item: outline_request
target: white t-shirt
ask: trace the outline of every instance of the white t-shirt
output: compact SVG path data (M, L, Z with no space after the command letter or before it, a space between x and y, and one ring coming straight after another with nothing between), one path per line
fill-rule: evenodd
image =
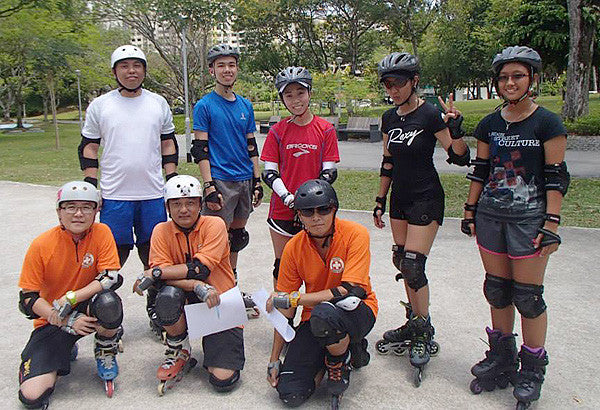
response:
M141 95L133 98L123 97L116 89L93 100L87 110L82 135L87 138L100 140L103 150L100 160L101 175L100 186L103 198L117 200L142 200L162 198L164 182L162 174L161 136L175 131L171 112L167 101L161 96L142 88Z

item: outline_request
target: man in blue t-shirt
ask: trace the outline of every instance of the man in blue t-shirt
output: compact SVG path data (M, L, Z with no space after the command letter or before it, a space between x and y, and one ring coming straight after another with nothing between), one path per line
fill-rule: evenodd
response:
M251 210L260 204L263 196L263 190L260 182L259 153L254 133L256 129L253 108L248 100L234 93L232 89L237 78L239 53L238 49L225 44L221 44L212 47L208 52L207 57L210 73L216 80L215 90L205 96L197 102L194 108L194 139L191 152L195 162L199 164L200 172L204 182L204 215L217 215L224 219L229 232L232 268L237 279L236 269L238 252L248 245L249 235L245 228Z

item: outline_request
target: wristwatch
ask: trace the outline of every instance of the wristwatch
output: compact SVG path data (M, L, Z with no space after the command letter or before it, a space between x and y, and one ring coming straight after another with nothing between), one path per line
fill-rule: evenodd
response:
M65 295L66 299L69 303L72 306L76 304L77 302L76 298L76 294L74 291L70 290L71 291L67 291Z
M211 180L212 181L207 181L203 183L203 187L204 189L208 189L210 187L216 187L216 186L215 182Z
M151 272L153 280L155 281L160 280L162 275L162 271L160 267L154 267Z
M295 291L290 293L289 298L290 302L290 306L294 308L298 306L299 298L300 300L300 295L298 291Z

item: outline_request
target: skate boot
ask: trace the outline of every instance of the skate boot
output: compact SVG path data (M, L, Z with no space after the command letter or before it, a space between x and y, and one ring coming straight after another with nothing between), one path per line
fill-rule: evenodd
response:
M486 329L489 341L489 349L485 354L486 358L477 363L471 368L471 372L476 378L471 382L470 387L471 392L475 394L480 394L483 390L488 391L492 391L497 387L503 389L507 387L509 383L514 383L518 366L517 350L514 334L503 335L499 330Z
M157 378L159 379L158 390L159 396L163 396L167 389L171 389L175 383L180 381L185 373L189 372L197 363L196 359L191 357L191 348L187 332L182 335L173 337L167 335L166 342L167 348L165 352L165 359L163 363L157 370Z
M430 361L430 357L439 351L439 346L436 342L432 340L435 332L433 327L430 322L430 317L425 318L422 316L415 316L410 319L410 326L413 330L409 354L411 366L414 366L413 382L415 387L419 387L421 383L425 365Z
M408 319L406 323L400 327L395 329L389 330L384 333L383 338L376 343L376 350L379 354L386 355L392 352L398 356L404 356L410 347L412 334L412 330L410 327L410 318L412 315L412 309L410 303L399 301L404 307L406 311L406 319Z
M334 410L339 408L341 397L348 387L350 380L350 373L352 369L351 363L351 355L349 350L346 353L340 356L334 356L327 352L325 359L325 363L328 375L327 386L328 391L331 395L331 409Z
M147 303L146 308L149 319L149 326L151 330L157 338L161 343L165 344L166 336L166 332L159 322L155 309L155 302L158 291L153 285L147 289Z
M545 374L545 368L549 362L547 352L542 348L537 352L523 344L519 355L521 362L521 368L517 376L516 383L513 392L514 397L517 399L516 409L528 409L532 402L539 399Z
M94 351L97 367L98 376L104 381L106 394L110 399L113 395L114 391L114 380L118 375L118 365L116 359L116 355L118 351L118 340L117 335L106 338L97 334L96 333L94 341Z
M78 345L79 344L75 343L72 348L71 350L70 357L70 361L72 362L76 360L78 355Z
M370 355L367 349L368 345L368 341L364 338L359 341L360 342L351 343L349 348L351 353L351 364L353 369L358 369L367 365L370 361Z
M248 319L255 319L259 317L260 316L260 312L258 308L250 295L242 291L242 295Z

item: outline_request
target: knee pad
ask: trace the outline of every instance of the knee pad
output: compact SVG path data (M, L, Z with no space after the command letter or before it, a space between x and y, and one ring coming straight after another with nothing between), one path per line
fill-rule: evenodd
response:
M136 245L137 249L138 255L143 264L145 269L149 269L149 258L150 246L150 242L146 242L141 244Z
M245 248L249 243L249 233L243 228L238 228L234 229L229 229L230 252L238 252Z
M307 368L299 368L292 371L286 371L284 363L279 379L279 382L276 388L279 394L280 400L288 407L297 407L301 405L309 399L315 390L314 374L313 376Z
M513 282L513 302L521 315L526 318L531 319L538 317L545 311L547 307L543 298L543 291L544 289L542 285L525 284L516 282Z
M158 293L155 300L155 310L157 317L159 326L169 326L175 324L179 319L183 312L183 308L185 301L185 294L182 289L172 286L164 286Z
M308 392L300 393L294 393L278 394L283 403L288 407L298 407L304 403L309 399L312 394L312 391Z
M26 409L36 409L41 408L49 402L49 398L55 389L52 387L45 390L37 399L33 400L27 399L22 393L20 389L18 393L19 399Z
M503 309L513 303L513 280L499 277L486 273L486 277L484 283L484 289L483 289L486 299L491 306L497 309Z
M312 311L309 321L312 334L318 340L320 345L324 347L325 346L337 343L346 336L346 333L339 330L335 325L336 309L333 304L326 302L322 302L315 306Z
M281 259L280 258L276 258L273 265L274 266L273 273L273 277L276 279L278 279L280 263Z
M210 384L212 385L215 391L220 392L228 392L234 389L238 382L240 378L240 371L236 370L232 376L227 379L223 380L216 377L212 374L210 374L209 379Z
M392 258L393 263L395 267L399 270L401 270L401 263L404 256L404 251L405 253L404 246L402 245L393 245L392 248L393 253Z
M403 277L410 288L416 291L425 286L428 282L425 272L425 266L427 258L428 257L418 252L406 250L401 263L401 272Z
M97 323L106 329L117 329L122 324L123 318L123 308L121 299L117 294L117 293L109 289L106 289L96 294L91 298L90 305L90 314L97 319Z
M121 267L123 267L128 258L129 255L131 250L131 245L118 245L117 247L118 255Z

